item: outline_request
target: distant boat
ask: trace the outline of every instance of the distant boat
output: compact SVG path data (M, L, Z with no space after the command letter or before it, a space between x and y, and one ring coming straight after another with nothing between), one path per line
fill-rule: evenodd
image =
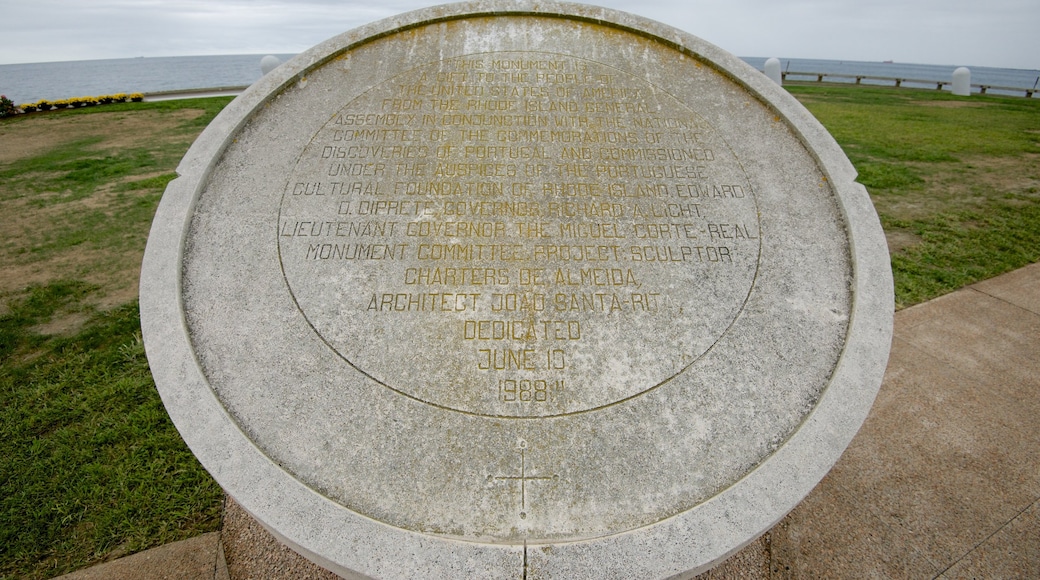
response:
M881 61L885 64L893 64L894 61L892 60L883 60L885 61Z

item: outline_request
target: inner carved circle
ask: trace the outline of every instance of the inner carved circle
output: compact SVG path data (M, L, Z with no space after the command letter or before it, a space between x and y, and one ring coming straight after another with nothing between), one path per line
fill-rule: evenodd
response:
M754 282L761 244L757 209L750 184L739 162L714 127L675 98L629 73L590 60L539 52L483 53L435 62L385 80L349 101L306 145L285 187L277 227L279 253L286 282L299 308L321 339L347 362L390 389L425 403L472 414L505 417L544 417L597 409L644 393L683 370L714 345L740 312Z

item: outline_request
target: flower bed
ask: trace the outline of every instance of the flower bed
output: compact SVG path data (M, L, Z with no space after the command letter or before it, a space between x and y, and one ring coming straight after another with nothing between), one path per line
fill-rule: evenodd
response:
M112 95L77 97L53 101L44 99L32 103L27 103L15 106L13 102L5 96L0 95L0 117L3 117L62 109L73 109L82 107L95 106L115 103L134 102L142 102L145 94L139 93L119 93Z

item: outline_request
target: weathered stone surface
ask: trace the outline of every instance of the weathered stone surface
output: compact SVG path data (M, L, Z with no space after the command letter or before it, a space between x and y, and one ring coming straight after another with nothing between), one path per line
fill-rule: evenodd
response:
M702 572L755 538L790 510L832 466L868 412L884 371L891 332L891 279L878 220L847 159L818 123L785 92L735 58L692 36L630 15L579 5L521 2L450 5L402 15L336 37L273 71L227 108L191 148L163 199L149 242L142 281L142 321L152 369L171 416L205 466L240 504L294 549L336 573L381 577L661 577Z

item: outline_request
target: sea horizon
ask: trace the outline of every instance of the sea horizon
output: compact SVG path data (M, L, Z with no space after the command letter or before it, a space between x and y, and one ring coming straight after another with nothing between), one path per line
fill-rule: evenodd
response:
M0 92L17 104L32 103L43 99L52 100L120 93L149 93L250 85L261 77L260 59L267 54L256 54L136 57L38 62L0 65ZM991 90L993 94L1014 94L1022 97L1023 90L1040 87L1040 69L1022 69L964 65L936 65L890 61L866 61L778 57L783 71L907 78L924 81L916 84L907 82L904 86L926 88L942 81L950 81L953 69L964 66L972 70L972 84L1013 87L1020 90L1010 92ZM768 57L739 57L760 71ZM284 63L296 54L273 54ZM867 84L893 84L881 81L863 81Z

